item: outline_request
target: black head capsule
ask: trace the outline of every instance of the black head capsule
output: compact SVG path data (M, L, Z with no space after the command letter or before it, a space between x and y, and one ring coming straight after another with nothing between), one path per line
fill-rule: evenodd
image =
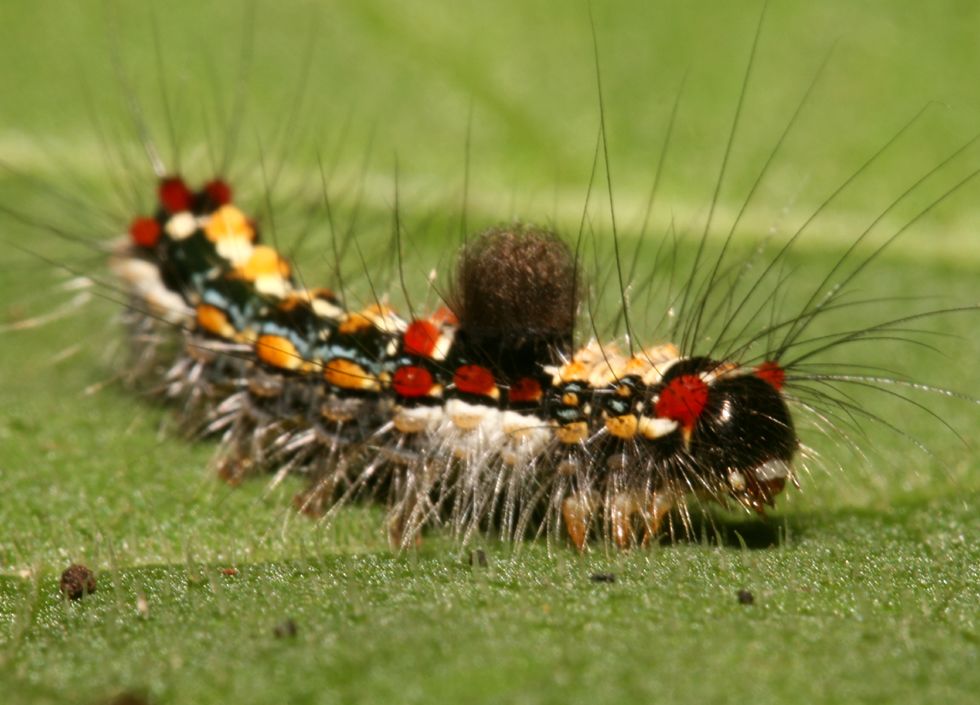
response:
M737 376L723 376L709 383L706 402L698 417L690 438L690 452L697 466L713 473L716 478L726 485L730 494L744 505L760 512L782 491L790 474L790 463L799 445L790 414L782 395L773 383L766 378L755 374L741 374Z

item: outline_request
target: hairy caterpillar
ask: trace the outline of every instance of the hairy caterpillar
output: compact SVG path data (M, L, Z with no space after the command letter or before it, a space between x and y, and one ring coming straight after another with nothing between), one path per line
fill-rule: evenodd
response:
M391 536L396 546L411 542L425 524L447 522L463 539L488 526L514 538L567 526L580 547L591 528L623 545L657 532L664 515L684 530L685 516L665 513L694 489L715 500L731 496L751 508L767 504L788 476L796 439L778 391L786 365L762 367L782 346L767 346L766 332L790 346L815 319L857 303L840 298L832 279L807 286L801 307L783 317L750 296L780 295L793 281L781 270L787 260L780 245L769 256L728 255L725 228L712 227L718 195L712 195L705 226L684 240L670 222L661 223L665 253L639 239L639 250L669 265L648 275L688 278L666 293L653 321L679 309L666 331L681 334L675 350L628 314L618 318L629 342L588 319L611 315L586 295L577 355L571 342L580 264L601 257L589 253L599 209L585 205L586 245L555 257L563 278L540 278L559 293L536 315L514 308L515 294L474 315L460 315L463 332L479 341L454 353L448 343L450 321L445 316L420 327L423 344L412 344L411 309L396 319L379 294L343 311L339 297L288 280L282 248L255 250L248 236L250 214L230 209L216 218L219 206L231 206L216 184L197 193L175 180L164 182L154 223L173 241L223 241L221 231L208 240L207 227L215 220L235 242L226 253L205 251L203 270L181 263L157 281L142 259L125 257L115 265L136 296L130 308L133 342L140 346L133 375L147 384L147 371L165 370L150 386L164 382L190 424L206 432L227 434L221 454L225 475L236 479L252 465L277 472L301 471L314 477L314 491L302 500L303 507L328 510L340 499L367 489L391 502ZM765 430L740 428L731 439L706 443L716 454L751 452L747 467L722 459L710 463L689 450L704 407L719 419L725 399L709 394L714 385L733 385L728 403L747 410ZM496 284L490 262L528 259L527 247L549 251L550 236L516 237L517 245L500 244L508 236L497 234L483 253L464 258L458 290ZM812 348L886 334L917 320L915 313L839 329ZM343 356L317 357L310 349L312 337L347 324L355 337ZM847 397L822 397L824 424L846 424L861 408ZM808 381L884 385L904 383L886 375L826 373ZM948 199L956 179L885 235L886 242ZM611 266L599 264L592 275L600 283L612 273L612 299L640 298ZM912 186L961 155L955 145L918 172ZM284 382L283 374L331 374L326 387ZM648 274L617 251L612 262L641 283ZM455 309L488 299L493 286L457 299ZM851 255L845 244L841 263L871 263L877 250ZM530 329L527 355L513 355L516 333ZM138 244L149 243L150 221L140 221L132 231ZM432 398L413 413L398 411L406 399ZM174 326L192 328L189 339L172 348ZM679 441L680 446L657 454L644 444ZM534 424L515 418L524 403L536 411ZM450 386L468 396L432 395L432 388ZM678 370L673 404L660 401ZM500 318L485 334L472 322ZM315 320L302 336L294 336L302 318ZM771 277L756 288L750 277L761 271ZM291 309L254 297L256 289ZM533 268L521 288L539 280ZM575 449L572 457L555 450L562 445ZM340 391L325 401L308 396ZM747 436L754 433L764 442L757 448ZM701 326L715 325L713 342ZM719 150L725 161L733 140ZM403 236L396 221L397 249Z

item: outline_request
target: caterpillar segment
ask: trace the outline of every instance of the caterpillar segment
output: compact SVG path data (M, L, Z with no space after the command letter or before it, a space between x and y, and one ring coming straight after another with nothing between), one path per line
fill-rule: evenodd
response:
M260 240L257 225L233 204L231 187L217 179L194 191L176 176L160 181L156 213L132 221L127 242L116 247L110 264L134 302L126 316L133 351L132 378L174 404L190 433L221 437L216 463L220 475L233 484L254 473L305 474L310 484L294 501L304 513L329 516L357 497L386 498L388 538L395 549L415 544L427 526L444 524L463 543L479 531L495 531L506 540L564 532L580 551L596 536L623 548L691 528L686 503L692 496L763 513L792 477L791 465L798 443L782 390L786 373L774 359L753 367L687 355L670 343L628 352L593 340L576 350L573 342L581 288L576 260L567 245L553 233L526 225L493 228L472 239L459 253L446 306L428 317L405 321L383 302L352 312L328 289L298 286L289 261Z

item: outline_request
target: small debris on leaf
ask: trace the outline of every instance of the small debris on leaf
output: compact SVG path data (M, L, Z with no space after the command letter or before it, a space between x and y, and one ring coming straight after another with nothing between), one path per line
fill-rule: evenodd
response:
M754 596L752 592L745 589L740 589L737 594L738 603L742 605L750 605L754 604Z
M59 588L62 594L67 598L71 600L78 600L89 594L94 593L96 589L96 580L95 575L90 569L83 565L79 564L71 564L62 574L60 579Z
M275 637L280 639L285 638L292 638L296 636L298 629L296 622L292 618L288 618L274 626L273 633Z
M617 580L615 574L611 573L595 573L590 576L590 580L595 583L613 583Z

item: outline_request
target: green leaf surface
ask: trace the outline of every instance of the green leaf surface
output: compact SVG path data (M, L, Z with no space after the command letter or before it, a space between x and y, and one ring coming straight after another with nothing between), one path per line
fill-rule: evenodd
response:
M582 557L566 545L533 541L516 549L485 536L463 550L435 530L417 552L389 553L378 507L352 506L327 528L291 512L299 481L224 486L209 467L214 444L180 438L170 410L125 389L115 377L123 360L119 291L98 285L93 301L75 307L64 283L81 274L108 284L101 247L152 202L152 175L138 140L142 120L165 162L202 179L232 141L231 180L284 249L312 227L296 256L310 282L334 277L318 162L323 164L338 223L355 221L364 264L352 252L345 264L350 287L369 301L371 285L400 297L390 239L397 159L399 207L406 231L403 267L416 303L436 301L424 282L433 268L443 281L459 236L464 191L468 230L515 218L551 224L571 237L578 232L600 127L589 6L551 1L254 3L254 40L247 41L250 11L226 2L170 2L153 10L127 3L5 1L0 8L0 259L0 701L7 703L104 703L124 692L154 703L407 702L969 703L979 701L980 463L974 438L980 407L970 398L876 384L928 406L934 416L875 389L848 388L855 402L896 427L858 417L840 433L807 431L799 490L789 489L769 519L714 512L690 541L621 553L598 546ZM779 246L849 176L921 109L925 113L822 214L784 261L786 307L798 306L868 226L889 209L858 251L866 255L939 199L852 284L856 298L884 299L854 317L855 327L919 311L980 304L980 183L940 196L980 166L980 149L971 148L890 210L905 190L973 135L980 112L980 9L962 1L770 2L744 103L707 240L717 254L764 163L823 61L829 62L734 232L734 252ZM674 232L688 259L705 229L761 7L755 2L616 2L593 3L616 218L624 252L636 246L675 98L682 95L637 280L658 239ZM980 314L975 310L914 321L926 344L881 341L833 351L829 360L858 361L971 397L980 396ZM586 232L604 258L612 243L606 172L600 160ZM68 604L57 591L60 572L77 561L97 571L97 591ZM605 258L590 281L600 323L614 317L622 297ZM640 330L663 313L645 306L640 285L629 294ZM66 307L68 315L35 327L24 324Z

